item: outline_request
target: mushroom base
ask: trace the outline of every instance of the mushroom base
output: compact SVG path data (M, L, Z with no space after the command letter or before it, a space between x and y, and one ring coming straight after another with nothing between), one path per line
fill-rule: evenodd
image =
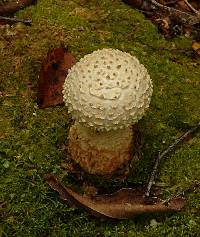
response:
M133 157L132 153L133 147L133 131L132 127L121 130L104 132L95 131L76 123L70 128L69 135L69 151L72 159L77 163L87 172L91 174L105 175L109 175L116 171L116 170L121 169L128 164Z

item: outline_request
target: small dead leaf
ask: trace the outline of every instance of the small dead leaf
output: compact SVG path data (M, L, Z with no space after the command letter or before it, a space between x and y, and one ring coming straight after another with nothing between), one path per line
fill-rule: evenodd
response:
M56 48L48 51L47 57L43 63L39 74L38 85L38 104L39 108L45 108L50 106L54 106L63 103L62 87L65 79L67 75L69 69L75 64L75 60L74 56L70 53L68 51L66 48Z
M200 49L200 42L196 42L196 41L192 43L192 47L194 51L195 49L195 51Z
M200 56L200 42L196 42L196 41L192 43L192 47L196 56Z
M151 199L145 200L144 195L144 189L131 189L125 188L118 191L112 194L108 195L98 195L92 196L79 194L75 192L69 188L63 186L57 179L54 174L50 174L45 177L45 179L52 189L58 192L62 200L75 205L86 210L90 213L96 216L113 218L114 219L127 219L143 213L167 212L170 211L180 211L183 207L185 202L183 198L172 198L169 202L165 203L158 199Z
M38 2L35 0L20 0L16 1L8 1L7 3L1 4L0 5L0 15L7 15L12 14L21 9L26 8L24 7L31 5L31 4L35 4Z
M194 52L194 53L196 56L200 56L200 32L198 32L195 36L193 41L192 44L192 48Z

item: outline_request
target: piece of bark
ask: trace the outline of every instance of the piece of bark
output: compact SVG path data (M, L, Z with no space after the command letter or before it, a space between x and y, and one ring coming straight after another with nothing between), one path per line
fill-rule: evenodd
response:
M169 212L176 211L180 211L184 207L185 201L183 198L179 197L173 198L167 203L163 202L159 199L149 199L148 203L144 198L144 189L134 189L124 188L112 194L108 195L99 195L91 196L79 194L68 188L58 181L55 175L50 174L45 177L45 179L50 186L50 187L59 193L61 199L66 202L75 205L80 208L84 209L93 215L100 217L107 217L115 219L128 219L140 214L146 213Z
M21 9L23 9L23 8L32 4L35 4L37 0L19 0L15 2L11 2L4 4L0 5L0 15L7 15L12 14Z
M75 59L73 55L65 48L60 47L62 48L56 48L48 51L47 58L46 58L43 63L39 74L38 85L38 104L39 108L45 108L50 106L54 106L63 103L63 100L62 89L64 81L68 73L68 71L75 63Z

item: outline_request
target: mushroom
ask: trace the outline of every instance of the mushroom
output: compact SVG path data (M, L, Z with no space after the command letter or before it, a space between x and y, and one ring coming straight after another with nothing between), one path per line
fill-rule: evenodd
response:
M63 95L64 101L75 122L71 127L69 133L69 150L72 159L76 162L86 171L92 174L97 174L101 175L110 174L127 164L132 158L132 147L134 139L134 133L132 127L142 117L149 106L153 88L151 79L145 67L139 63L138 59L128 53L115 49L108 48L94 51L94 52L85 56L70 69L67 77L64 83L63 90Z

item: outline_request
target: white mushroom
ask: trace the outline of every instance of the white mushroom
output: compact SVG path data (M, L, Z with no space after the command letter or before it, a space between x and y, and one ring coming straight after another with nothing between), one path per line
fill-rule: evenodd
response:
M116 49L101 49L85 56L77 63L72 67L65 81L63 92L64 101L76 122L70 129L69 138L69 148L72 158L78 162L81 166L89 172L102 174L112 172L121 166L126 161L131 160L131 149L133 138L133 134L130 126L134 124L142 117L149 106L152 93L152 83L149 75L145 67L139 63L137 58L129 54Z

